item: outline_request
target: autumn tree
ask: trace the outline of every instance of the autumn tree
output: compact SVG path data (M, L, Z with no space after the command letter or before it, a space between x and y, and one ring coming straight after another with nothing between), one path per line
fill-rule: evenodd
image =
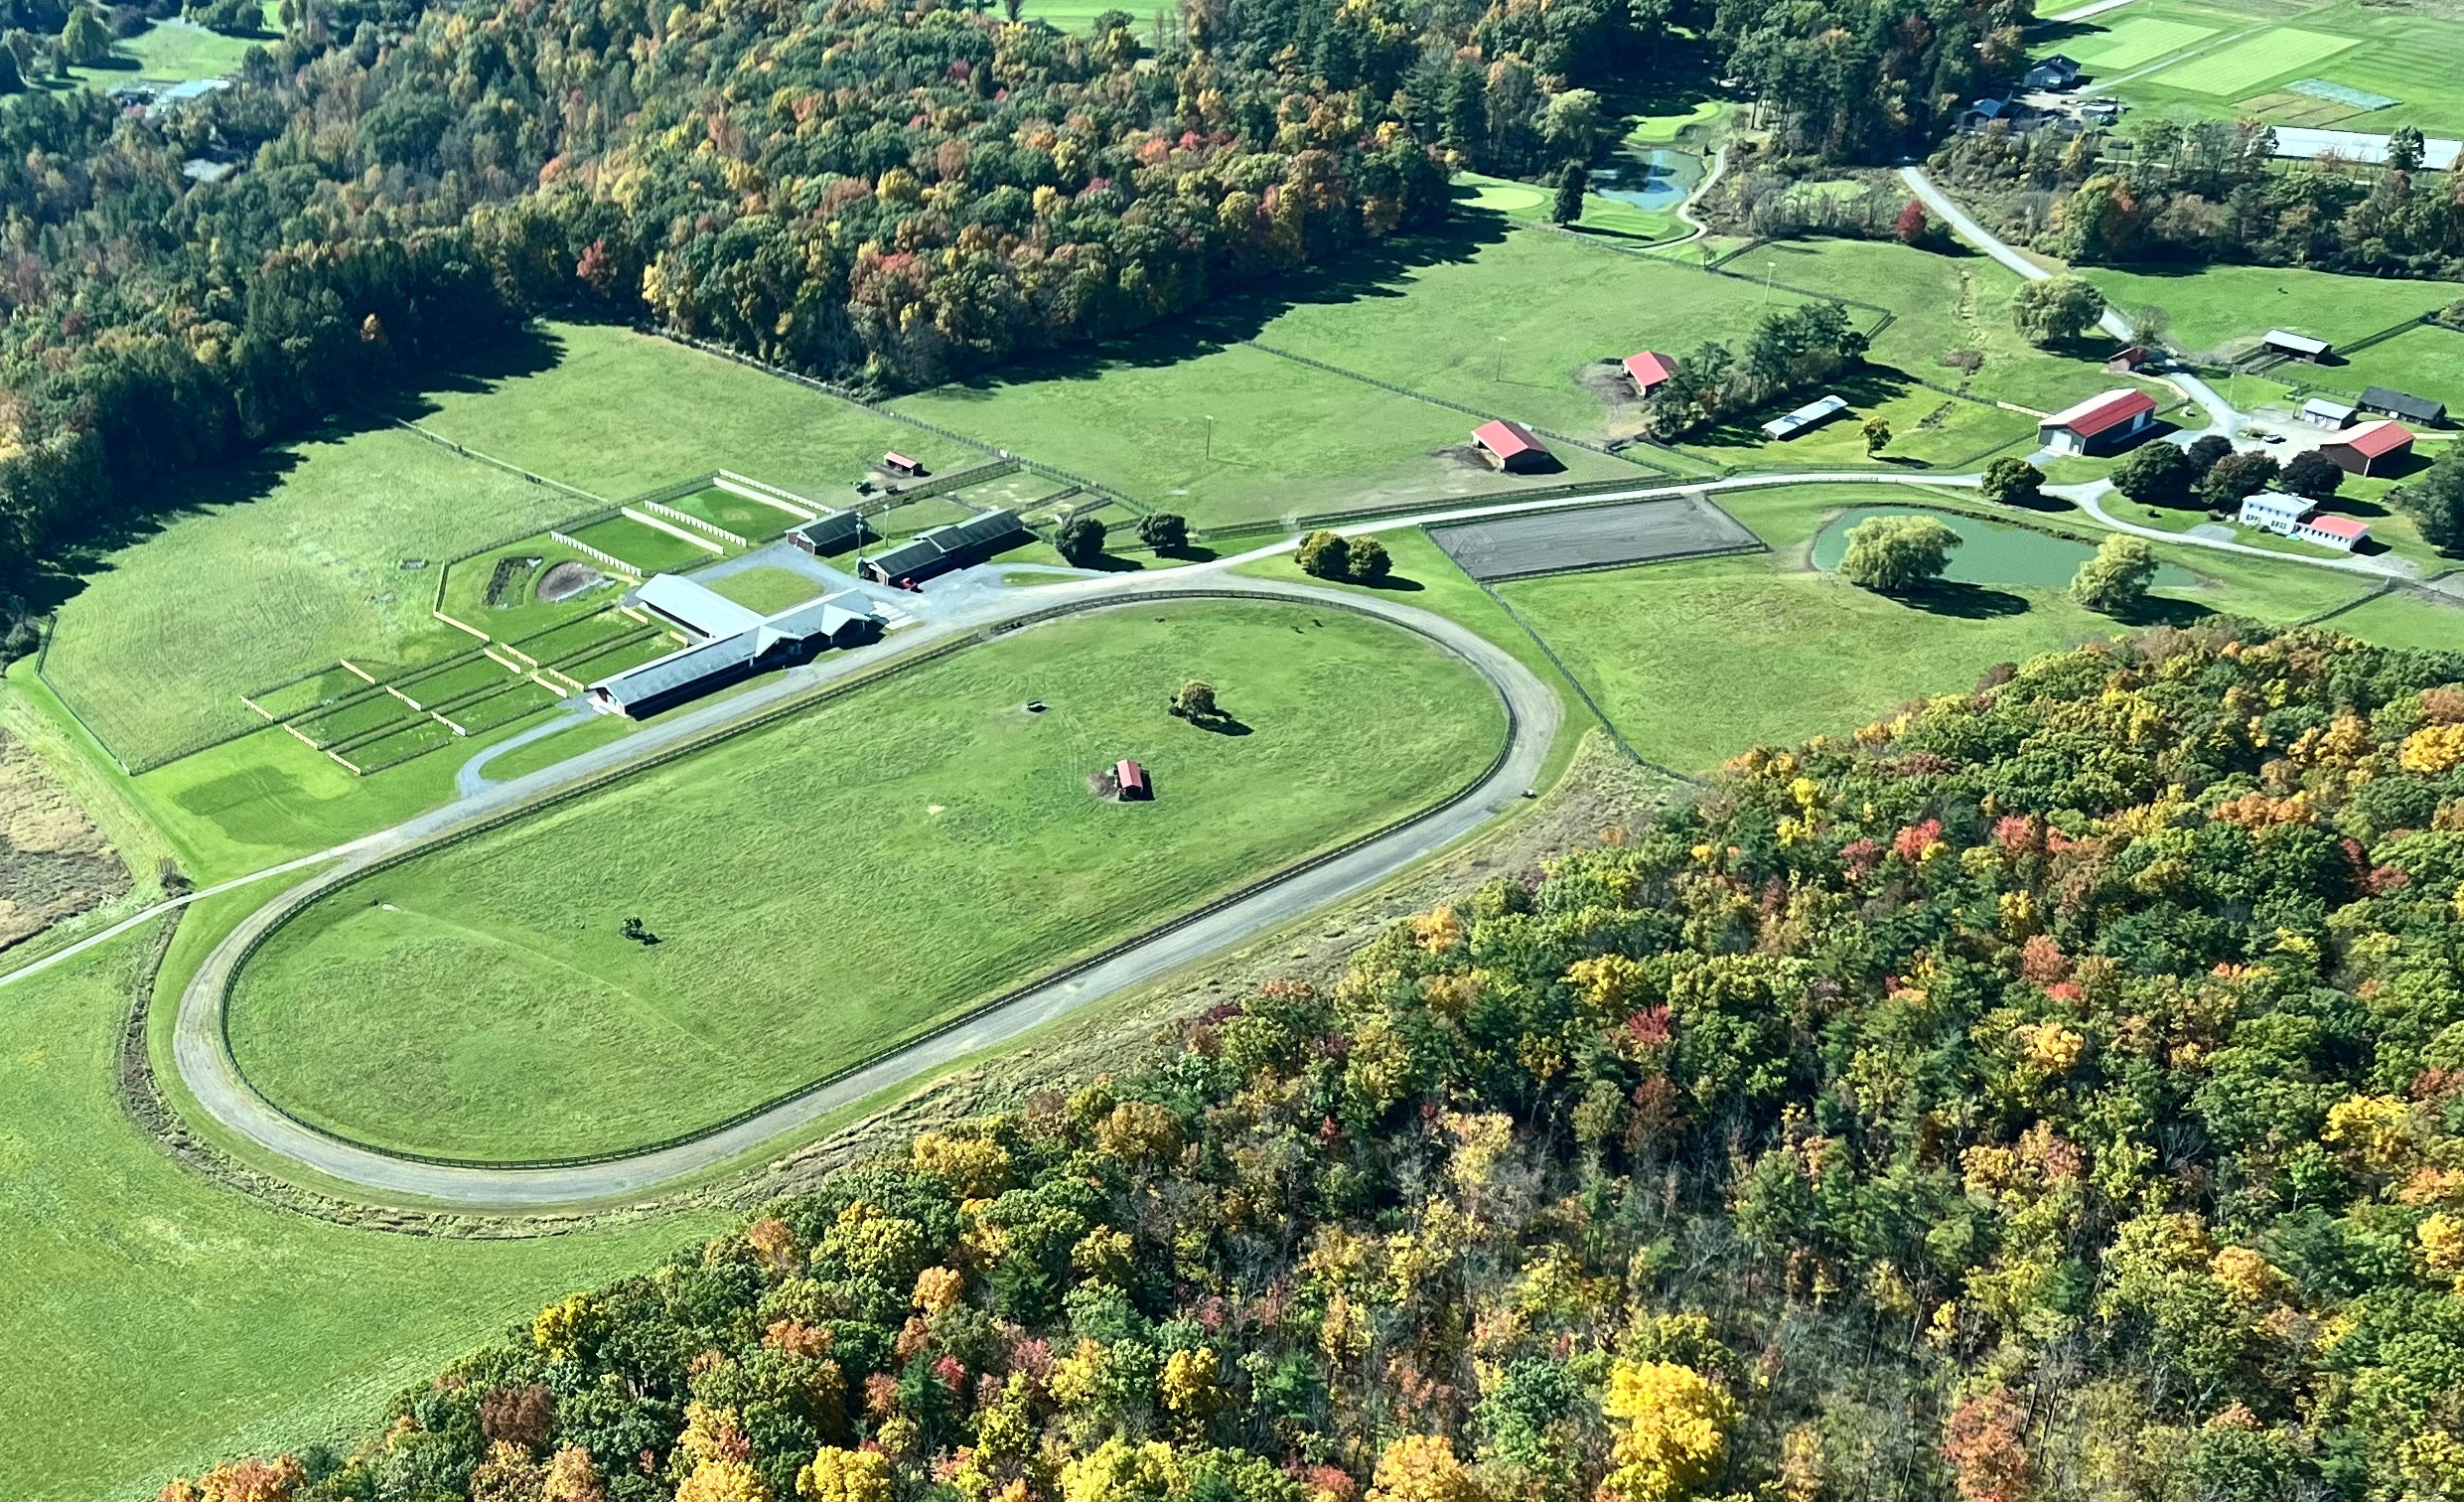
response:
M1853 584L1885 594L1905 594L1938 579L1948 567L1950 552L1964 540L1954 528L1929 516L1883 516L1869 519L1849 529L1847 549L1839 565L1839 574Z
M1482 1493L1469 1468L1457 1457L1450 1440L1438 1435L1407 1434L1390 1441L1380 1453L1366 1502L1482 1502Z
M2123 532L2108 535L2100 545L2095 555L2081 565L2069 589L2074 600L2085 608L2109 615L2125 614L2143 605L2159 564L2147 541Z
M1215 687L1206 681L1194 679L1186 682L1174 692L1169 711L1174 716L1202 724L1222 718Z
M1350 544L1340 534L1327 530L1316 530L1307 534L1298 546L1294 559L1304 572L1320 578L1344 580L1350 576Z
M2010 303L2012 318L2016 329L2033 344L2047 346L2078 341L2097 325L2106 309L2104 299L2093 284L2082 278L2065 275L2023 282Z
M1942 1449L1963 1502L2028 1502L2036 1486L2036 1468L2024 1442L2027 1416L2001 1387L1961 1403L1947 1422Z
M1623 1502L1676 1502L1716 1477L1725 1459L1728 1431L1737 1418L1735 1405L1728 1395L1691 1368L1666 1361L1618 1362L1612 1369L1602 1410L1615 1425L1608 1476L1601 1482L1601 1496Z

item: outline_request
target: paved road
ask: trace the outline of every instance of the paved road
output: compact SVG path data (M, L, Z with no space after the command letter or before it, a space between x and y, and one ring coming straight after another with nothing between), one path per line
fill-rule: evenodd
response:
M2391 552L2376 556L2309 556L2270 550L2241 542L2165 531L2136 525L2112 516L2102 507L2102 498L2112 491L2109 482L2101 481L2083 485L2045 487L2046 492L2072 501L2093 519L2109 528L2157 541L2190 545L2250 556L2277 562L2289 562L2360 575L2371 579L2410 581L2417 569L2408 561Z
M2029 281L2050 279L2053 274L1987 230L1928 178L1921 168L1910 164L1899 169L1902 180L1932 212L1944 219L1958 236ZM2163 376L2209 414L2210 428L2231 435L2239 431L2244 418L2208 384L2188 372L2170 371ZM2108 306L2100 321L2100 328L2127 345L2132 333L2127 318Z
M537 773L360 842L319 877L291 889L246 919L208 958L181 997L173 1048L180 1075L208 1115L260 1147L365 1191L480 1210L529 1210L640 1195L737 1157L831 1113L1019 1035L1091 1002L1140 986L1180 967L1368 887L1474 831L1519 802L1537 779L1563 713L1554 692L1514 657L1461 625L1391 599L1312 586L1236 578L1212 568L1204 578L1184 570L1143 578L1097 580L1023 593L1010 604L1007 618L1036 613L1073 598L1090 609L1137 605L1196 588L1358 611L1422 634L1470 663L1500 694L1512 714L1509 745L1498 767L1469 795L1327 860L1235 897L854 1073L701 1138L626 1158L588 1165L518 1168L429 1163L396 1157L315 1130L275 1110L240 1076L223 1034L223 1002L231 976L250 945L306 903L384 858L503 811L519 799L574 780L570 774L543 783ZM936 623L928 634L940 637L998 623L995 615L965 623Z

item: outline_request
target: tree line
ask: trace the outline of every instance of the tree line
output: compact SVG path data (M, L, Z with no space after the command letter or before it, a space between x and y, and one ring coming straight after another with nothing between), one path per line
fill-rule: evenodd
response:
M2048 654L1839 735L1739 757L1702 797L1385 928L1331 985L1270 981L1201 1015L1155 1064L919 1136L633 1277L562 1298L398 1396L356 1445L230 1463L167 1487L163 1502L2251 1502L2427 1500L2451 1493L2464 1421L2464 655L2390 652L2320 630L2278 635L2219 623ZM2080 588L2127 586L2136 561L2116 556Z

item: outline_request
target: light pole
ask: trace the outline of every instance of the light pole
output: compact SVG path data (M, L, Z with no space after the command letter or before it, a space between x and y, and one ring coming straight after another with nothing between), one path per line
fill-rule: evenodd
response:
M1216 420L1212 415L1207 415L1203 418L1206 424L1205 439L1205 461L1211 465L1212 436Z
M1767 271L1765 296L1762 302L1766 307L1773 289L1773 285L1776 278L1776 260L1767 262Z
M1497 336L1497 347L1493 355L1493 383L1503 382L1503 360L1507 341L1505 336Z

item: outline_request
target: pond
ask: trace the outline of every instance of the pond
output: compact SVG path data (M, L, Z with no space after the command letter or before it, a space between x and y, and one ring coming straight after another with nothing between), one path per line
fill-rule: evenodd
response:
M1684 200L1703 174L1702 159L1690 153L1664 148L1629 149L1615 156L1594 175L1590 188L1597 194L1648 211L1671 209Z
M1818 570L1834 571L1846 551L1848 530L1874 517L1923 515L1942 522L1960 534L1963 544L1954 551L1945 577L1948 581L1983 586L2067 588L2080 565L2096 552L2088 543L2024 527L1991 523L1960 514L1922 508L1874 506L1853 508L1824 526L1814 538L1812 558ZM2156 587L2183 587L2198 583L2196 574L2169 564L2161 566L2155 579Z

